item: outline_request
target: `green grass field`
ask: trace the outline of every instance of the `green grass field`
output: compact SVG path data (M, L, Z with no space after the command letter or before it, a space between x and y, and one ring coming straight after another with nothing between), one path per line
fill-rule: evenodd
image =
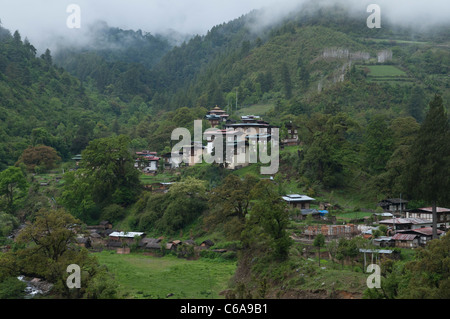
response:
M392 65L371 65L366 67L370 70L369 76L380 77L392 77L403 76L407 76L407 74L402 70Z
M107 266L109 271L113 273L119 286L119 290L123 298L128 299L156 299L165 298L169 293L174 295L169 298L180 299L219 299L224 297L218 294L227 288L228 282L235 272L236 266L235 262L228 262L205 259L189 260L178 258L174 256L155 257L138 254L121 255L111 251L104 251L100 253L95 253L100 263Z

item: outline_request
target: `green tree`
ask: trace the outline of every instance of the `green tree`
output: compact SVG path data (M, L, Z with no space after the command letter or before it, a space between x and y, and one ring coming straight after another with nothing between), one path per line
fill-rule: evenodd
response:
M409 99L407 103L407 109L408 113L420 123L423 121L424 114L424 110L425 102L424 93L423 89L419 86L414 86L411 90L411 94Z
M387 124L386 119L382 116L376 115L369 122L364 137L365 143L364 141L363 149L366 167L368 168L370 173L378 174L384 170L387 162L392 154L393 149L392 148L393 144L392 133Z
M433 238L437 238L437 215L436 211L437 203L446 203L450 202L450 196L448 190L450 187L450 129L448 119L443 104L442 98L437 94L429 105L429 111L420 129L411 149L411 155L406 165L407 169L406 184L408 194L411 198L418 199L422 199L432 204L433 224Z
M325 244L325 236L322 234L318 234L315 238L313 244L316 248L317 246L318 252L319 266L320 268L320 258L321 260L320 254L320 250Z
M251 197L250 193L252 189L258 181L258 179L251 175L247 175L242 179L235 175L231 174L226 177L221 185L213 189L210 195L209 204L210 210L210 214L205 218L205 222L208 227L214 228L220 225L224 226L228 237L231 239L239 239L245 223L245 219L249 211L249 206L251 201Z
M19 226L19 220L15 217L13 215L2 212L0 212L0 238L5 237L11 234L11 233L15 228Z
M25 293L26 283L19 280L18 278L14 277L10 277L0 282L0 299L22 299L25 295Z
M286 99L290 99L292 96L292 85L291 76L287 64L284 62L281 67L281 79L283 86L283 87L285 94Z
M188 177L183 180L172 185L169 190L166 196L166 205L162 217L156 224L160 229L171 232L178 231L192 222L207 208L206 182L192 177Z
M105 138L92 141L82 153L83 160L81 163L82 172L87 176L92 184L93 201L101 205L112 203L123 205L127 205L133 203L140 190L140 186L139 171L134 168L134 158L129 149L130 139L123 135L115 137Z
M51 147L43 145L38 146L31 146L24 150L21 156L16 164L24 163L29 171L34 172L37 167L41 168L47 171L55 167L56 163L62 159L57 155L56 150Z
M257 183L250 193L254 201L249 218L246 224L244 246L251 247L253 242L257 241L262 242L266 242L267 246L271 248L271 255L277 260L282 261L288 259L288 253L292 243L288 233L286 230L289 222L289 217L286 203L280 199L277 189L271 181L264 180Z
M15 211L15 202L19 199L25 196L29 186L25 177L22 171L19 167L10 167L0 173L0 196L4 196L6 199L6 208L7 212L12 213Z

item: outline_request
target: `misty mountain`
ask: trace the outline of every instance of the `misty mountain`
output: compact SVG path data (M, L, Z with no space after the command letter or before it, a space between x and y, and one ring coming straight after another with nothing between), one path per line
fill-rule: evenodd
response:
M177 44L181 41L188 39L188 36L180 34L172 30L171 32L164 35L158 34L154 35L140 30L125 30L115 27L108 26L106 22L100 21L87 27L87 31L79 35L79 39L71 39L70 42L64 39L59 39L56 41L55 62L71 70L74 57L88 52L94 53L109 63L119 61L127 63L138 63L148 68L153 66L169 51Z

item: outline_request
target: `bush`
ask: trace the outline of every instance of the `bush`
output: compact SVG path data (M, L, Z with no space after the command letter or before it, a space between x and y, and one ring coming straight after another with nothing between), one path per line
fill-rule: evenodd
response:
M113 223L119 221L124 218L125 214L125 209L121 206L116 204L112 204L103 209L102 215L101 216L103 220L107 220Z
M21 299L25 297L25 289L27 285L25 283L14 277L10 277L0 282L0 299Z

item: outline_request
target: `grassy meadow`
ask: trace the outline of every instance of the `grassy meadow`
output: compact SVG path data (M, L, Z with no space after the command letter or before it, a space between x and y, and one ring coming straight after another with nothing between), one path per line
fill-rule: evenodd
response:
M156 299L165 298L170 294L174 294L169 298L180 299L219 299L224 297L220 295L220 292L226 289L229 281L235 272L236 266L235 262L231 261L227 262L207 259L189 260L178 258L174 256L156 257L139 254L120 255L112 251L104 251L95 254L101 264L106 265L110 272L114 274L121 293L121 297L128 299Z

